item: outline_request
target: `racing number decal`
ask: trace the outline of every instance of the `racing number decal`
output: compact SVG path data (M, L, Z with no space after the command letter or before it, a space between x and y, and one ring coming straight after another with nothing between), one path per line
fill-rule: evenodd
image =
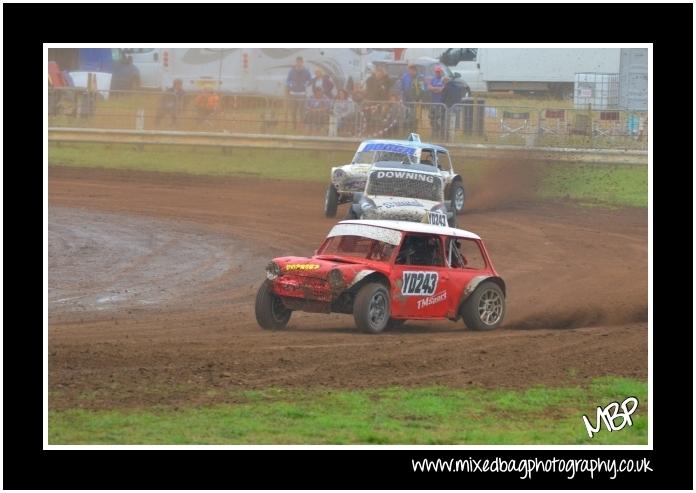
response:
M402 295L407 296L430 296L434 294L437 288L438 280L438 272L410 271L404 271L402 275Z
M437 212L428 212L428 220L429 224L441 226L446 227L447 225L447 218L445 214Z

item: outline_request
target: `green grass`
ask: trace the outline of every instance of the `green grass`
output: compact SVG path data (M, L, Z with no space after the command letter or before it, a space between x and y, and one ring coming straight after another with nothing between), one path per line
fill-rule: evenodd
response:
M539 188L541 197L552 198L567 198L587 204L602 204L638 207L648 207L648 167L612 165L555 165L545 169Z
M49 443L54 444L643 444L647 443L647 383L638 380L608 377L593 381L588 387L549 388L536 387L521 391L433 387L409 389L395 388L362 390L306 391L275 389L241 392L231 396L237 403L205 407L94 411L78 409L49 412ZM582 414L588 414L594 424L596 407L623 400L634 395L641 402L633 417L633 426L614 432L603 429L589 440L582 419Z
M352 152L312 151L273 149L253 149L233 148L224 152L220 149L167 146L148 146L146 150L138 150L135 146L125 145L116 145L108 146L97 144L64 145L58 146L52 143L49 147L48 160L50 165L62 165L80 167L110 168L159 172L175 172L199 175L223 176L228 175L308 181L328 181L329 167L350 162L353 156Z
M226 176L239 176L319 182L327 182L331 166L348 163L352 158L352 152L287 150L281 149L247 149L233 148L224 153L219 149L183 147L149 146L144 151L129 145L114 145L106 146L98 144L62 145L50 144L48 157L50 166L94 167L161 172L175 172L199 175ZM585 165L566 163L540 163L534 165L540 179L538 185L538 197L552 199L565 198L591 204L646 207L648 169L642 166L599 164ZM458 170L472 186L490 186L480 180L488 180L486 171L488 163L482 160L455 163Z

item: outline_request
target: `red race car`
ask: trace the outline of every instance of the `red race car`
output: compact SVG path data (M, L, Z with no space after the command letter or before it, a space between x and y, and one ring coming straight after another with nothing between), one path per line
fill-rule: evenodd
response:
M287 324L293 311L353 314L357 328L367 332L378 333L389 327L399 326L408 320L463 319L468 328L478 330L494 329L502 323L505 313L505 283L495 270L483 242L476 234L460 229L413 222L377 220L345 220L334 226L321 246L313 257L281 257L273 259L266 268L267 279L258 290L255 306L256 319L263 329L283 329Z

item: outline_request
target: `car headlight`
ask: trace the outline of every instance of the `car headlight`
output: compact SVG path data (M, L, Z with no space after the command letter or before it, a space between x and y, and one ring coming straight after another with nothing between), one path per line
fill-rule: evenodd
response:
M330 286L334 289L341 289L344 287L345 283L342 272L339 269L335 268L329 272L328 279Z
M364 198L361 203L361 207L363 211L365 211L376 208L376 205L373 200L368 198Z
M333 176L334 180L341 180L347 174L341 169L337 169L333 172Z
M281 271L279 265L272 261L267 265L266 270L266 275L267 279L271 280L275 280L278 276L280 276Z

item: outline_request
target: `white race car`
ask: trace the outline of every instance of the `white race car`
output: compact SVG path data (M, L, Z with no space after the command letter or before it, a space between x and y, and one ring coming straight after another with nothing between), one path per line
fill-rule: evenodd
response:
M392 161L411 164L419 164L429 167L430 171L438 173L442 177L444 185L444 195L452 204L453 211L458 215L463 211L465 199L465 192L461 176L454 171L448 151L444 147L421 142L418 134L411 134L408 140L366 140L361 143L351 163L346 165L333 167L331 173L331 182L326 190L324 212L327 217L336 217L338 205L353 202L353 195L364 191L368 174L375 162Z
M446 201L444 195L444 182L440 174L432 169L432 166L417 164L404 164L398 161L375 163L370 170L364 192L353 194L353 200L345 219L395 220L425 223L447 227L456 227L456 215L452 209L450 201Z

